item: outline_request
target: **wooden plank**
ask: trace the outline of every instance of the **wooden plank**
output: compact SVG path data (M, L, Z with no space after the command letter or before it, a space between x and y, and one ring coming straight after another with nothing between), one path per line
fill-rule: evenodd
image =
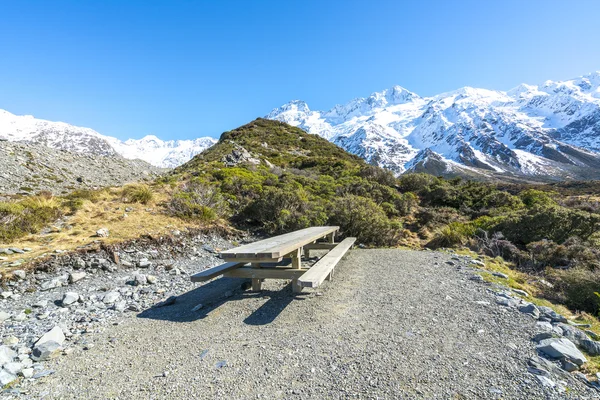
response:
M292 268L295 269L301 269L301 256L302 250L301 248L297 248L292 254L292 259L291 257L292 263Z
M262 287L262 280L258 278L253 277L252 280L252 291L261 291ZM251 265L252 269L260 269L261 267L259 263L252 263Z
M305 251L306 250L330 250L334 248L339 244L337 243L312 243L314 244L309 244L304 246Z
M192 282L203 282L214 278L234 269L240 267L244 265L244 263L234 262L229 262L224 264L223 264L210 268L204 270L196 274L191 276L190 278Z
M221 254L224 259L262 259L277 259L282 257L303 246L335 232L340 228L336 226L323 226L321 227L315 227L307 228L271 238L259 241L222 252Z
M284 268L271 269L261 268L259 269L243 267L235 269L229 271L224 274L224 277L258 279L256 280L267 279L296 279L298 278L308 271L308 269L289 269L291 268L283 269Z
M319 286L327 277L332 276L332 272L335 266L355 242L357 238L346 238L327 254L324 256L316 263L303 275L298 280L298 284L303 287L309 287L314 288Z

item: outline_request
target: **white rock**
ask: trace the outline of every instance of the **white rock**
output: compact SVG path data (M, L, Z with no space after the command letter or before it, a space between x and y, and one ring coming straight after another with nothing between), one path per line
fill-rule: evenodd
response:
M16 270L12 271L12 274L18 278L21 279L25 279L27 274L26 275L26 271L19 269L20 270Z
M148 283L151 284L155 284L157 281L157 277L153 275L147 275L146 278Z
M11 297L14 294L10 291L3 291L1 292L0 293L0 297L4 298L2 299L7 299Z
M47 306L48 302L48 300L41 300L37 302L33 304L32 303L32 307L37 308L45 308Z
M0 346L0 366L2 366L13 361L16 356L17 358L17 353L9 347L5 345L1 345L3 346Z
M3 344L9 346L17 344L19 341L19 339L17 337L13 336L9 336L3 339Z
M47 342L52 341L57 343L61 346L63 344L65 340L65 336L62 330L59 326L56 326L44 334L35 344L35 346L37 346Z
M0 369L0 385L3 386L8 384L12 382L17 379L17 376L12 374L11 373L7 371L2 369L1 371Z
M0 322L3 322L11 317L12 316L8 313L3 311L0 311Z
M28 315L23 312L22 312L17 315L13 317L13 320L19 322L25 321L28 317L26 316Z
M101 228L96 231L96 236L99 237L109 237L109 230L106 228Z
M79 299L79 295L75 292L69 292L65 293L62 299L62 304L63 306L67 306L77 302Z
M33 377L34 371L34 369L32 368L26 368L22 370L21 373L22 374L24 378L29 378Z
M11 362L4 365L3 368L10 373L14 375L18 375L21 371L23 368L23 364L19 362Z
M115 291L110 291L112 292L109 292L104 295L103 302L105 304L112 304L120 297L120 293Z
M73 272L69 274L69 278L68 279L71 284L79 281L86 277L87 273L82 271L80 272Z

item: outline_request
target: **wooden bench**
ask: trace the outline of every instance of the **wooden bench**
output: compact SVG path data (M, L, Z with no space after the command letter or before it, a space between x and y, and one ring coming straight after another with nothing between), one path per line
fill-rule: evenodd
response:
M269 238L222 252L221 256L227 263L207 269L191 277L192 282L201 282L209 280L221 275L228 277L252 279L252 289L256 291L261 290L261 284L264 279L287 279L292 280L292 287L294 292L299 292L305 287L316 288L327 278L332 279L334 267L355 242L356 238L346 238L340 243L334 243L335 234L340 228L336 226L321 226L308 228ZM330 251L310 268L302 268L302 254L308 259L311 250L326 250Z

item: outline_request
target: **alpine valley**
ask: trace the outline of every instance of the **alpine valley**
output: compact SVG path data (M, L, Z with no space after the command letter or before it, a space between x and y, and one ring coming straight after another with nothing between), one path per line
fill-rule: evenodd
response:
M271 111L265 118L281 121L321 136L369 162L391 170L397 174L414 171L446 176L465 176L477 179L514 179L537 180L592 179L600 177L600 71L566 81L549 81L537 86L523 84L507 92L467 87L430 97L424 97L398 86L338 105L327 111L312 111L304 101L295 100ZM121 141L112 137L102 135L92 129L37 119L31 116L18 116L0 109L0 139L41 144L54 148L84 153L138 158L160 167L177 167L215 143L215 139L206 137L190 140L163 141L155 136L147 136L141 139Z

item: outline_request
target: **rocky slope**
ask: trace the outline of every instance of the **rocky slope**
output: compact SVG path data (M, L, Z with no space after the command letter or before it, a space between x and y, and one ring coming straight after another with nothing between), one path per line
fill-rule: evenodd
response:
M130 139L124 142L113 137L102 135L90 128L78 127L62 122L56 122L38 119L31 116L18 116L4 110L0 110L0 139L18 142L25 142L44 145L55 149L66 150L86 154L110 156L120 155L129 159L141 159L155 166L164 167L175 167L187 161L195 155L216 142L214 138L206 137L191 140L163 141L155 136L150 135L138 140Z
M43 190L50 191L55 194L62 194L77 189L112 186L119 186L126 183L152 179L166 171L151 165L141 160L129 160L116 155L108 155L80 154L73 152L57 150L37 144L0 141L0 194L32 193Z
M447 175L460 174L485 176L508 175L558 179L579 178L587 179L600 176L600 71L576 79L560 82L549 81L539 86L523 85L507 92L495 91L467 87L432 97L422 97L399 86L375 93L366 98L358 98L344 105L337 105L329 111L312 111L304 101L293 101L273 110L267 117L285 122L326 138L350 152L358 155L370 162L390 169L397 173L412 170L430 171Z

